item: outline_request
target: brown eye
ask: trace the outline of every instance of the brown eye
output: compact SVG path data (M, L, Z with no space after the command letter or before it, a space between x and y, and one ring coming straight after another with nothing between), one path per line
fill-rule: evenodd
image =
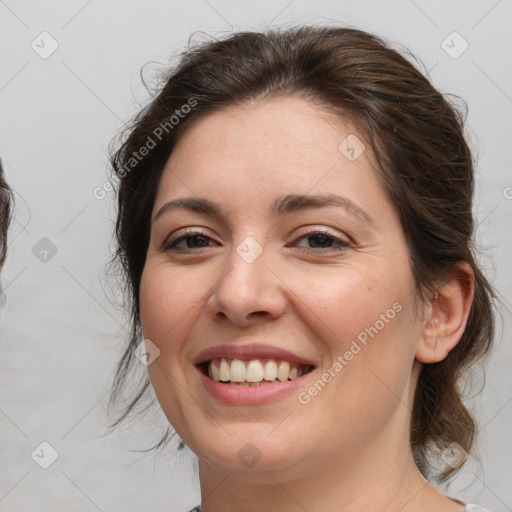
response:
M306 240L309 245L306 249L315 249L319 251L337 251L339 252L344 251L350 247L350 244L346 241L336 237L326 232L320 231L315 231L301 235L293 242L295 245L298 240Z
M165 244L164 251L188 252L208 247L208 241L212 240L210 237L199 231L189 231L176 238L171 240ZM183 246L183 242L185 242L185 246ZM182 246L179 247L180 243Z

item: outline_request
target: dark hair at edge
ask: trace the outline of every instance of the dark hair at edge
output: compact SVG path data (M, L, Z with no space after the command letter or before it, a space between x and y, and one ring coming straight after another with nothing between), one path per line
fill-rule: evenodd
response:
M464 136L465 115L448 101L413 64L379 37L357 29L303 26L259 33L241 32L191 48L181 54L178 64L164 76L164 84L151 102L139 113L110 150L110 160L115 176L120 179L117 192L116 252L111 262L119 264L132 323L129 343L118 364L108 406L116 403L135 361L134 350L142 338L139 311L139 287L150 237L151 214L161 174L170 154L188 125L208 113L229 106L244 105L262 99L297 95L321 105L352 121L364 138L365 145L371 149L377 173L396 208L408 243L418 302L422 306L434 298L439 288L460 262L467 262L474 272L475 294L466 328L459 342L442 362L423 365L416 390L410 430L410 441L418 468L429 479L443 483L461 468L443 465L440 453L454 441L470 454L476 437L476 423L465 405L458 386L472 365L490 353L495 329L495 292L477 265L474 252L474 222L472 212L474 172L472 155ZM198 102L173 130L169 130L151 153L131 168L128 163L158 127L191 99ZM131 415L152 389L147 374L138 391L112 425L112 429ZM173 434L170 426L160 442L146 451L164 446Z
M12 213L13 195L11 190L5 179L1 160L0 163L0 270L5 262L7 254L7 235ZM1 284L0 286L0 292L2 291Z

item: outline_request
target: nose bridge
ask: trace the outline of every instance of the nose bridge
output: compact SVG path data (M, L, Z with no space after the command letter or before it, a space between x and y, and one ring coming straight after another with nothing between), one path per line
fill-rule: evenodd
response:
M238 294L240 298L249 298L263 290L269 286L268 276L264 275L268 272L267 266L270 254L268 246L262 246L253 235L248 235L240 242L233 246L229 259L229 270L222 281L233 281L238 288L240 293Z
M218 315L222 313L235 322L242 323L246 321L252 313L258 313L258 317L264 312L271 316L277 316L283 310L285 301L282 293L278 290L279 286L278 281L268 267L271 257L269 247L259 243L254 236L250 235L237 244L233 245L231 253L227 259L226 269L213 292L213 300L214 314Z
M258 242L252 235L248 235L234 248L236 253L244 262L248 264L252 264L259 259L263 255L264 249L263 245ZM268 255L268 246L265 251Z

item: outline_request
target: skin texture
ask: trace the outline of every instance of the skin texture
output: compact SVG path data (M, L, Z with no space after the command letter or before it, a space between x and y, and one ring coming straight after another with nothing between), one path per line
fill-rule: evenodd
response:
M159 403L177 433L198 456L204 512L357 510L460 511L462 507L435 490L417 471L408 440L414 389L421 364L442 360L462 336L472 298L472 274L462 265L442 290L439 297L417 314L408 248L398 215L372 169L369 149L352 162L337 147L351 133L365 140L352 125L302 98L290 97L260 101L213 112L190 126L168 160L158 190L152 217L170 199L197 196L219 203L224 212L221 218L179 209L169 210L154 221L141 283L140 306L144 336L157 346L161 354L148 368ZM388 321L308 404L299 403L296 392L265 405L235 406L216 402L204 389L192 360L202 349L221 344L244 344L258 342L283 348L313 360L316 367L299 388L306 391L351 345L361 332L373 325L397 302L401 311ZM334 194L347 198L365 211L372 221L363 220L346 208L332 206L310 209L275 217L270 209L275 198L289 194ZM249 264L235 250L250 235L264 251ZM236 455L250 441L262 456L254 466L246 467ZM175 250L164 250L183 233L184 228L193 228L207 238L179 242ZM334 240L311 237L318 229L343 242L341 246Z

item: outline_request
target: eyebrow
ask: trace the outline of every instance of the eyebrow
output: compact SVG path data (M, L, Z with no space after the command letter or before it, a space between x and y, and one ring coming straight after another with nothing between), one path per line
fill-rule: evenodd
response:
M271 212L275 217L303 210L312 209L330 206L342 207L350 213L374 226L375 226L373 219L369 216L365 210L349 199L335 194L317 195L290 194L276 199L272 205ZM215 216L220 218L225 217L222 207L218 204L203 198L193 197L186 197L168 201L160 208L153 218L152 222L154 222L166 212L177 208L181 208L195 212Z

